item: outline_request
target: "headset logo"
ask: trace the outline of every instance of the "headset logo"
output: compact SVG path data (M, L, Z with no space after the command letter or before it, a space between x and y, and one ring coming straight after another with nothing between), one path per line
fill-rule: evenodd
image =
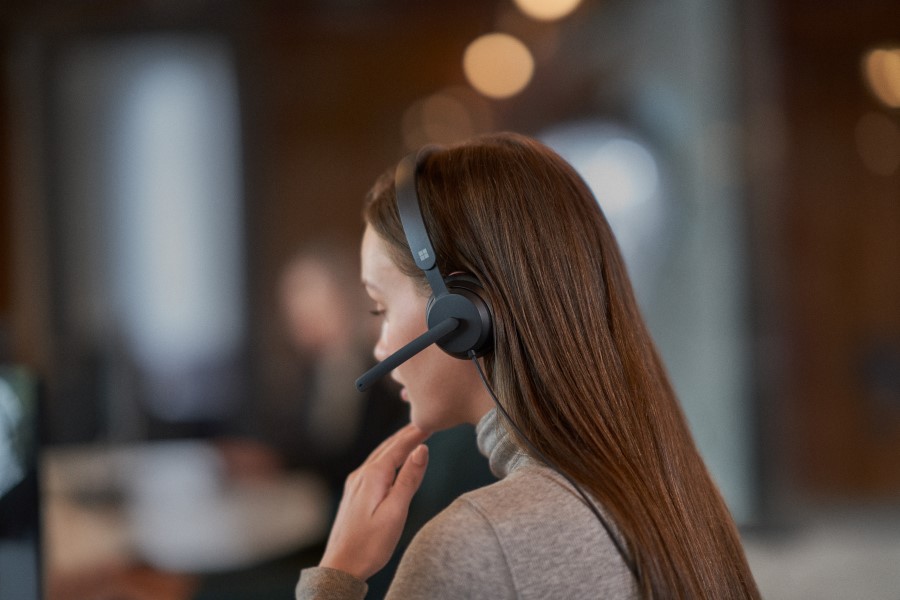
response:
M418 256L420 261L423 261L429 258L429 254L427 250L428 249L423 249L419 251L418 252Z

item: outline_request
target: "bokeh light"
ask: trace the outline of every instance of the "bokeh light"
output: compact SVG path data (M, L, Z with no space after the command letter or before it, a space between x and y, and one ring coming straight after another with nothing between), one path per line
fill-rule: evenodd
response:
M892 108L900 108L900 48L876 48L866 53L863 60L863 68L867 82L874 95L885 105Z
M614 232L626 262L639 298L652 298L658 270L668 251L669 233L666 227L670 216L664 190L664 178L657 158L649 145L627 127L599 120L587 120L557 125L541 134L540 138L569 162L584 179L601 206Z
M402 118L402 133L404 144L411 151L429 143L448 144L466 139L493 128L493 118L488 100L470 88L463 86L452 86L419 100L406 109Z
M526 15L537 20L548 21L556 20L565 17L575 10L581 2L581 0L514 0L517 7Z
M477 91L491 98L500 99L511 97L523 90L531 80L534 69L534 60L530 51L521 41L510 35L502 33L485 34L471 42L464 53L463 66L465 74L470 83Z

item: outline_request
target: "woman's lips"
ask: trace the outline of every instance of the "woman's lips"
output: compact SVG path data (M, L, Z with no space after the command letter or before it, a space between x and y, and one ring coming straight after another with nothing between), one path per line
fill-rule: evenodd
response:
M408 402L409 402L408 393L406 388L405 387L400 389L400 396L403 401Z

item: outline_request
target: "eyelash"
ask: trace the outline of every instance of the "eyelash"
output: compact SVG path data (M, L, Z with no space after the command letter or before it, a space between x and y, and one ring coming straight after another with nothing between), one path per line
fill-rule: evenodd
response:
M380 317L384 315L386 311L383 309L373 309L369 311L373 316Z

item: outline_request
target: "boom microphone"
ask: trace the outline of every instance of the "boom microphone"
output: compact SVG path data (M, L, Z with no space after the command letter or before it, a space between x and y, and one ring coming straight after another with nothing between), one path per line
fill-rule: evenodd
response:
M358 391L362 392L367 390L378 380L429 346L437 342L458 328L460 324L459 319L448 317L377 364L357 379L355 383Z

